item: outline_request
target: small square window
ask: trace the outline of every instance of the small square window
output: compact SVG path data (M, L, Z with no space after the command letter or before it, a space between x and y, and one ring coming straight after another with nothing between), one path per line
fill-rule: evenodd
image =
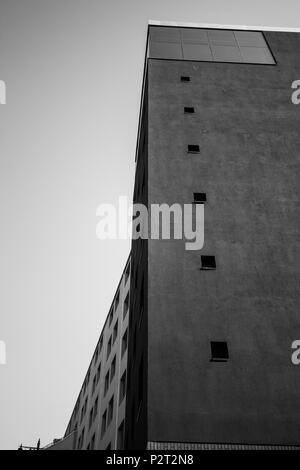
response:
M202 264L201 269L204 270L215 270L216 268L216 263L215 256L201 256L201 262Z
M181 76L181 82L187 83L185 82L190 82L191 80L189 76Z
M219 342L211 342L211 361L218 362L224 362L228 361L229 357L228 347L227 342L223 342L217 341Z
M184 114L194 114L195 112L195 111L194 107L184 107Z
M188 153L200 153L200 149L199 145L188 145Z
M207 193L194 193L194 203L197 204L203 204L207 201L206 194Z

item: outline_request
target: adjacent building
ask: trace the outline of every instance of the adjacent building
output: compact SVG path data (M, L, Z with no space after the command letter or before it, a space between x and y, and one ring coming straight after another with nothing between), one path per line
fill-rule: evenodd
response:
M129 309L130 283L130 257L127 262L110 309L90 364L68 425L64 439L56 440L52 445L47 446L47 450L94 450L99 449L106 450L124 447L125 425L127 360Z

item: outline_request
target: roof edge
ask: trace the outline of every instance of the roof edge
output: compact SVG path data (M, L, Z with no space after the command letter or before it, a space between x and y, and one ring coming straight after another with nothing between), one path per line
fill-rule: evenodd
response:
M148 23L149 26L172 26L179 27L198 28L215 29L246 30L263 31L286 32L300 32L300 28L285 27L267 26L263 26L255 25L257 26L241 25L231 25L221 24L201 23L187 22L167 21L149 20Z

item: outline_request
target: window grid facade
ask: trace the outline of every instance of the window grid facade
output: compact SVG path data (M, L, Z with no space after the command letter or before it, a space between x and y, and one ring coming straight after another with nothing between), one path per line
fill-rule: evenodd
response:
M104 450L110 445L112 449L116 449L120 440L120 430L124 433L126 401L126 391L121 384L121 377L126 377L127 363L127 348L122 350L122 339L128 329L129 314L123 315L129 308L130 272L130 257L125 268L115 297L103 328L90 365L65 434L65 438L76 430L77 438L74 447L79 450ZM123 400L119 400L119 393L124 393ZM112 397L114 397L112 406Z
M150 58L181 60L236 63L274 65L276 63L268 45L262 32L258 31L246 31L196 28L160 27L151 26L150 31L149 42Z

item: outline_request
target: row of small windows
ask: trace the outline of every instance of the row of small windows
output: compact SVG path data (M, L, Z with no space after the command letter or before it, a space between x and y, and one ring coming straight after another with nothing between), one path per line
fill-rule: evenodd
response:
M94 405L90 411L89 420L89 429L90 429L95 420L98 413L98 396L95 400Z
M114 407L114 397L113 395L109 402L107 410L103 413L102 420L101 435L102 439L113 417ZM121 405L126 395L126 383L127 371L125 370L122 375L119 386L119 405ZM99 403L98 397L95 398L94 404L91 410L90 409L88 428L90 429L95 421L98 413ZM105 378L105 393L107 392L109 385L109 381L111 381L115 374L116 364L116 357L114 357L110 371L111 371L111 377L109 380L109 371ZM78 444L78 449L82 448L83 444L85 429L83 429L79 437ZM87 397L82 408L81 415L81 423L86 413L88 400L87 401ZM124 429L120 428L121 437L118 433L118 440L119 442L122 436L122 442L124 437L123 435ZM95 442L93 442L93 437L92 440L88 447L89 450L93 450ZM120 441L117 448L124 448L118 446L122 445ZM124 427L124 421L121 426L123 425Z
M116 369L116 355L115 355L112 361L110 368L107 372L104 382L104 397L108 391L109 385L112 381L115 375ZM128 345L128 330L127 328L123 335L121 345L121 359L122 359L127 349Z
M262 32L248 31L212 30L197 28L153 27L150 27L149 48L149 57L160 59L187 60L202 61L247 63L262 64L275 64L275 61L263 35Z
M70 422L68 426L67 433L74 429L74 423L77 419L78 414L80 410L80 403L82 398L85 394L90 381L91 369L90 367L87 373L80 393L75 406ZM116 340L118 335L118 319L115 323L112 334L109 340L107 348L107 359L109 357L112 347ZM92 397L100 380L101 370L101 363L97 366L97 371L93 377L92 388ZM93 360L95 365L97 363L103 347L103 333L102 333L94 354ZM128 292L123 305L123 319L125 319L129 309L129 292ZM129 260L124 273L124 283L126 284L130 277L131 268L131 264ZM88 398L86 397L80 413L80 423L82 422L87 410ZM121 358L127 349L127 329L122 338L122 347ZM120 292L119 290L115 298L114 305L116 309L120 300ZM112 309L111 321L112 322L114 310ZM112 363L112 372L114 367ZM114 371L111 376L113 378ZM77 426L77 422L75 426Z
M102 416L101 431L101 438L103 438L106 431L113 418L114 408L115 399L113 394L108 404L108 407L104 412ZM121 378L119 386L119 405L121 405L126 395L126 385L127 371L125 370ZM107 382L109 382L109 378L106 378ZM118 448L120 448L119 445Z
M106 375L105 379L104 394L106 394L109 384L113 379L115 375L116 369L116 356L114 356L110 369ZM118 331L118 321L117 321L114 328L113 333L108 342L107 351L107 358L109 357L112 347L117 337ZM126 329L123 335L121 345L121 360L127 350L128 344L128 329ZM96 374L94 376L92 386L92 395L93 395L100 380L101 370L101 362L98 366ZM81 411L80 423L81 423L86 412L87 406L87 396ZM85 378L84 394L90 377L90 370ZM74 412L75 417L77 415L79 402L78 400Z
M105 433L111 422L113 418L114 408L114 395L113 395L108 404L108 407L104 412L102 416L101 431L101 438L103 438Z

